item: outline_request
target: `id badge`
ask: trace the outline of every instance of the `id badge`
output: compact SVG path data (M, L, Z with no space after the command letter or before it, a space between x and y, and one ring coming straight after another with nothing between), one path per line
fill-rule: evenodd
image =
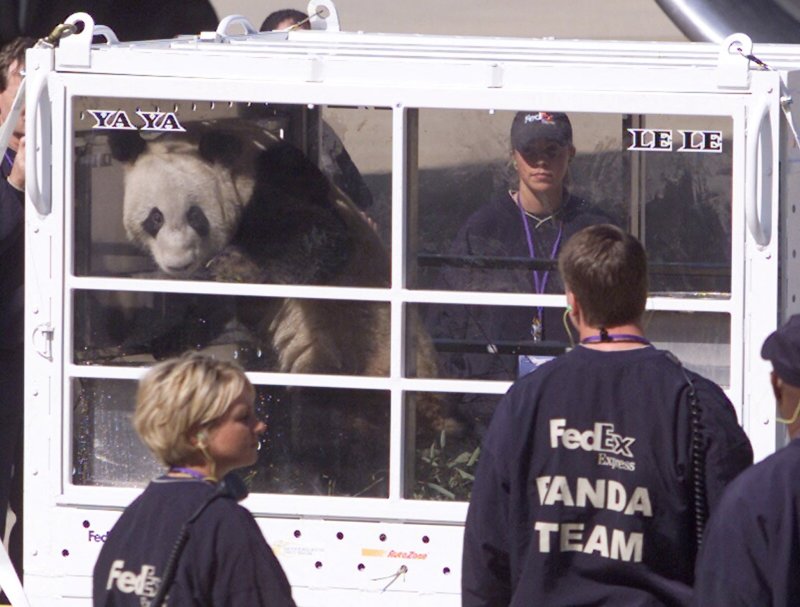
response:
M520 378L530 373L543 364L551 360L556 357L550 356L520 355L518 357L518 368L517 377Z

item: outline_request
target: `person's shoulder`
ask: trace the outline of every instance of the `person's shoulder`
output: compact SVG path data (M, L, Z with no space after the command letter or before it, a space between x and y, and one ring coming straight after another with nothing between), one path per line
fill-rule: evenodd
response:
M4 212L8 212L8 205L14 203L18 203L19 207L15 204L11 208L18 213L21 218L22 214L22 203L24 203L24 191L18 189L12 186L4 176L0 176L0 200L4 206Z
M764 459L743 471L731 484L726 494L731 501L743 496L749 500L765 500L770 502L776 491L783 489L797 494L800 500L800 485L796 485L795 478L800 469L800 439L795 439L790 443Z
M697 390L703 394L706 398L710 398L726 408L732 407L732 403L723 390L717 383L699 373L687 369L686 372Z
M579 196L569 193L568 199L564 207L564 220L568 223L573 223L582 227L602 223L616 223L611 215L600 207Z
M208 518L209 522L216 522L224 525L227 527L232 524L248 529L257 524L251 512L233 499L229 498L218 498L211 503L208 508Z
M516 214L512 212L517 210L507 190L496 192L487 202L479 206L470 214L465 222L466 225L484 225L482 224L494 225L502 222L510 217L516 218Z

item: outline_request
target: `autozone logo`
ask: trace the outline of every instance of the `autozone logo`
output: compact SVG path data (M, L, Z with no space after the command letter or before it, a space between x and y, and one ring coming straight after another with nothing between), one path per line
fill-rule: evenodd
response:
M636 438L622 436L614 431L614 423L595 423L593 429L583 431L566 427L567 423L566 419L550 419L550 440L552 448L558 448L559 444L567 449L574 450L579 448L591 452L603 452L632 458L633 454L630 449Z

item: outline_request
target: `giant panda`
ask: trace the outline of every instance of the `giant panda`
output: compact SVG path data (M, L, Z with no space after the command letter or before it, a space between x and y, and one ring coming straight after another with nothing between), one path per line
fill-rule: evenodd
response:
M149 141L130 134L112 138L112 156L125 165L123 217L127 237L151 256L160 274L176 278L264 284L324 285L359 287L388 287L390 271L389 256L375 230L352 202L344 196L300 150L268 134L207 122L188 129L184 135L168 134ZM280 372L389 376L390 305L365 302L291 298L278 300L250 298L235 310L236 316L257 338L262 346L272 351ZM326 462L318 476L338 478L340 492L358 494L367 481L354 472L354 458L388 467L384 447L389 438L378 429L388 429L387 407L369 407L372 391L360 391L354 403L351 392L347 402L338 402L325 390L295 389L292 395L292 450L309 460ZM436 366L432 343L420 324L414 324L417 357L411 363L419 376L436 377ZM437 434L443 427L438 399L432 397L417 404L417 428L420 433ZM357 426L358 440L350 440L353 428L341 428L343 418ZM349 418L343 408L355 406L365 415ZM324 452L335 444L337 454Z

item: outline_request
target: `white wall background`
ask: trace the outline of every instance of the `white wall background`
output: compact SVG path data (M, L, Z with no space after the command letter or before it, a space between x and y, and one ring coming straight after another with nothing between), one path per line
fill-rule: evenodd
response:
M514 36L626 40L682 41L686 39L653 0L352 0L335 0L343 31L357 31L459 35ZM260 0L210 0L220 18L232 14L243 14L258 28L266 15L277 9L290 8L306 11L307 3L295 0L265 2Z

